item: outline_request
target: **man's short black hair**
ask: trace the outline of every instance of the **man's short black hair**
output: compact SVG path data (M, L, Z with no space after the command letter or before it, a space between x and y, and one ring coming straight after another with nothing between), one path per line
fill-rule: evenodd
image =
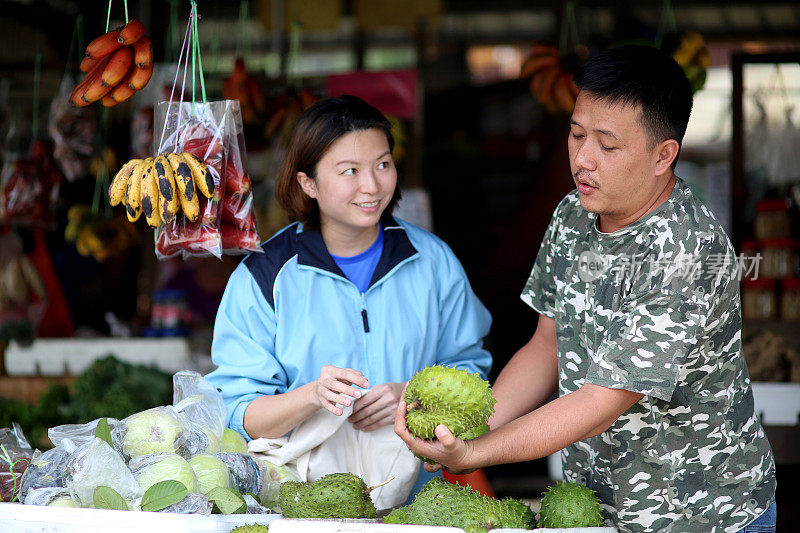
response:
M579 89L612 103L640 105L642 124L650 136L651 146L668 139L675 139L680 147L687 127L693 103L692 88L683 70L673 58L653 46L627 45L606 50L587 60L575 75L575 82Z

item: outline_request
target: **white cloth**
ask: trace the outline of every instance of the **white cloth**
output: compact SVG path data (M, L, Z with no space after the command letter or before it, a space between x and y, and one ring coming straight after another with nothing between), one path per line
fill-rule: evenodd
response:
M370 494L377 509L386 509L404 504L414 485L420 468L420 460L413 455L402 440L395 433L391 424L369 432L356 430L346 419L352 414L352 406L339 406L344 413L338 417L325 409L321 409L311 417L293 429L288 435L273 439L261 438L250 441L247 450L274 464L292 466L296 469L302 481L314 481L327 474L341 472L350 472L362 478L368 486L376 485L394 477L392 481L374 490Z

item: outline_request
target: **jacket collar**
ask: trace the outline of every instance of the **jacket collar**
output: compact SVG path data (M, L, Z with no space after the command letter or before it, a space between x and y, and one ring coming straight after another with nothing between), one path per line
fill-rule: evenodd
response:
M400 225L392 215L384 215L381 219L381 223L384 233L384 243L382 253L370 283L370 287L376 283L390 272L395 266L419 253L409 240L404 227ZM302 224L298 224L297 230L298 254L298 264L326 271L339 277L347 279L333 259L326 246L319 230L304 230Z

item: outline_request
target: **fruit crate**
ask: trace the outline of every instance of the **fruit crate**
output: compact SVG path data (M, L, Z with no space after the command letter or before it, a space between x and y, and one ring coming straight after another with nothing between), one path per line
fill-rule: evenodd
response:
M24 505L17 503L0 503L0 530L4 533L95 533L112 532L129 533L147 531L159 532L168 531L173 533L206 532L229 533L232 528L247 524L268 524L282 515L272 514L245 515L247 514L204 516L200 515L76 508L51 507L30 505Z

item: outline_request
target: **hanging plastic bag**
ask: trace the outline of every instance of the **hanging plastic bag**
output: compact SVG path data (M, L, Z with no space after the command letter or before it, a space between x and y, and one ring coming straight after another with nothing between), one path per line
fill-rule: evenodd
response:
M195 184L199 212L195 215L193 205L190 211L185 208L169 222L158 228L155 233L155 248L159 260L177 256L212 256L219 257L223 254L239 254L259 250L260 243L252 203L252 193L247 170L240 102L233 100L207 102L197 34L197 12L193 5L179 61L170 101L160 103L155 110L155 124L160 127L161 133L155 150L157 154L189 154L208 169L207 180L198 179L195 166L190 165ZM195 102L193 89L191 102L183 102L183 96L190 52L193 66L198 64L203 103ZM174 99L181 63L184 69L183 81L177 103ZM194 86L195 72L191 72ZM191 200L186 194L186 204Z
M31 343L35 332L38 328L47 305L47 295L44 283L37 269L23 251L22 242L14 232L0 236L0 343L15 340L23 344Z
M30 226L52 227L55 222L54 210L60 184L63 177L56 164L53 154L53 145L51 141L39 139L32 144L29 156L5 162L0 180L0 223Z

